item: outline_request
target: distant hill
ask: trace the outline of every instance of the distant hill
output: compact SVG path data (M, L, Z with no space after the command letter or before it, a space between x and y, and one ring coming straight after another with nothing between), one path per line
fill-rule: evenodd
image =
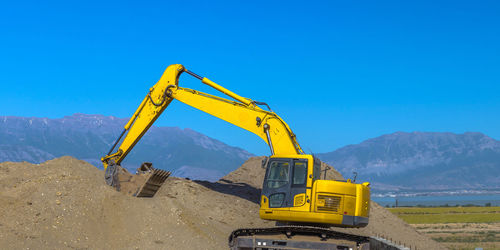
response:
M98 167L102 166L100 159L109 149L122 130L128 119L122 119L111 116L76 114L59 119L15 117L0 116L0 162L7 161L27 161L33 163L38 163L61 156L70 155L86 161ZM131 152L122 165L130 169L135 169L144 161L152 161L155 167L174 171L174 175L206 180L216 180L235 169L253 155L242 149L230 146L192 130L175 127L157 127L153 126Z
M467 189L500 188L500 142L483 134L470 132L462 134L429 132L397 132L364 141L359 144L346 146L329 153L318 154L318 157L338 170L346 177L351 177L353 170L357 172L359 181L371 181L375 190L426 190Z
M319 158L333 166L346 178L353 176L352 171L358 172L358 181L370 181L374 190L381 191L404 191L500 188L500 142L481 133L467 133L461 134L429 132L398 132L367 140L359 144L346 146L330 153L318 154ZM68 155L87 161L97 167L101 167L100 157L110 150L111 145L122 130L127 120L110 116L77 114L58 119L15 117L0 116L0 161L27 161L33 163L38 163L61 156ZM214 181L234 170L253 155L242 149L230 146L192 130L175 127L157 127L153 126L131 152L122 165L132 171L144 161L151 161L156 167L173 171L175 176Z

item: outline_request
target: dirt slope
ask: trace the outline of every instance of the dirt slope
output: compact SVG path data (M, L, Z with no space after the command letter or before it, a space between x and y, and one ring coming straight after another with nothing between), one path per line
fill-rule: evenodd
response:
M227 176L224 181L213 183L170 178L154 198L139 199L119 193L104 184L102 171L85 162L69 157L63 157L40 164L0 162L0 249L163 249L227 249L227 237L232 230L241 227L252 227L273 226L274 223L260 220L258 216L258 201L262 177L259 159L252 158L239 169ZM420 235L380 207L374 206L372 213L372 225L360 231L369 235L375 231L401 237L401 239L412 239L420 249L439 249L438 245L424 236Z

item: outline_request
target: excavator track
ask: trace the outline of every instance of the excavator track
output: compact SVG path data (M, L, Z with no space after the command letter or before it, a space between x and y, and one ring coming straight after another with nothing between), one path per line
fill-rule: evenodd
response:
M288 249L300 250L309 249L331 249L354 250L410 250L409 247L399 245L386 239L378 237L371 237L353 234L344 233L325 228L313 226L294 226L280 226L269 228L247 228L234 230L229 237L229 248L232 250L246 250L253 249L264 250L277 249L281 250Z
M328 229L308 226L279 226L270 228L247 228L234 230L229 237L229 247L233 250L256 249L347 249L352 249L365 250L370 249L370 237L363 236L344 233Z

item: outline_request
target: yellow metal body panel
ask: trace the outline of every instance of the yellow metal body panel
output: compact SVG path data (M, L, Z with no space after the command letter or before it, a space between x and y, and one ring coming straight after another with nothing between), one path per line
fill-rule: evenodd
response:
M296 206L295 202L301 194L294 195L294 207L269 208L269 198L263 195L261 198L260 217L267 220L286 221L304 222L337 225L340 226L352 226L344 223L345 219L344 216L368 218L369 214L370 191L367 183L359 184L348 181L318 180L313 180L313 157L310 155L298 155L289 154L285 155L275 155L270 158L282 158L307 159L309 163L307 177L307 185L305 196L307 201L300 206Z
M356 203L356 207L355 216L360 216L367 217L369 216L370 204L370 194L369 183L366 182L361 185L357 184L356 186L357 190Z
M307 195L313 198L310 203L306 203L302 206L285 208L269 208L269 197L262 196L259 214L262 219L270 220L304 222L344 226L348 227L353 225L343 224L344 216L351 216L369 218L369 188L362 184L346 183L329 180L317 180L312 191L312 195ZM318 207L325 206L325 200L318 198L321 196L340 197L340 202L337 211L329 211L325 210L321 211Z

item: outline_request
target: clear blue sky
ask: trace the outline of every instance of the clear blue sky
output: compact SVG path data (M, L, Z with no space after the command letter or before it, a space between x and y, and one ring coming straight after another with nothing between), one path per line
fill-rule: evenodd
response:
M0 115L28 116L58 118L75 113L99 114L129 117L169 64L181 63L196 73L203 75L244 96L269 103L273 109L289 123L306 151L325 152L387 133L398 131L448 131L453 132L480 131L496 139L500 137L500 4L496 1L260 1L59 1L4 1L0 6ZM244 148L255 154L268 154L268 148L258 137L178 103L172 105L156 123L161 126L189 127L229 144ZM181 85L207 91L199 82L186 75L181 78Z

